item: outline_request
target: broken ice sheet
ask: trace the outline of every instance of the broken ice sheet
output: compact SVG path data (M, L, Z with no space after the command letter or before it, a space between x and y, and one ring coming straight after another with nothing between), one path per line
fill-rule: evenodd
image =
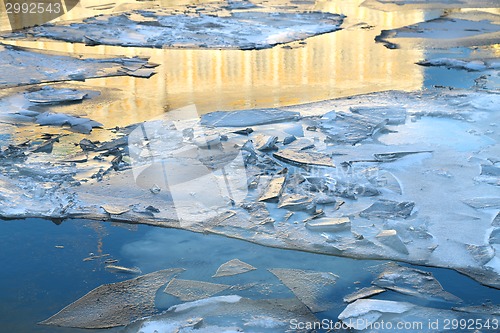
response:
M197 13L192 15L180 14L173 15L165 10L159 9L139 10L113 15L104 15L69 24L44 25L23 30L22 32L36 38L48 38L70 42L85 43L92 45L111 45L162 48L167 47L193 47L216 48L258 49L271 47L278 44L299 40L316 35L338 30L343 20L343 15L320 12L268 12L254 11L230 12L224 17ZM209 30L209 34L199 32ZM20 35L17 31L16 37Z
M281 177L276 177L271 179L264 192L261 196L260 195L259 201L278 201L283 191L286 178L285 176L279 176Z
M436 59L431 59L417 62L418 65L425 66L436 66L440 67L440 66L449 68L462 69L469 71L482 71L499 67L498 63L488 63L484 61L480 60L465 60L450 58L434 58Z
M27 100L32 103L45 105L50 104L57 104L81 101L88 96L87 92L81 91L74 89L55 88L50 86L44 86L39 90L27 92L24 95Z
M398 47L391 42L407 39L424 39L427 44L438 47L474 46L495 44L500 36L500 28L497 15L481 12L457 12L446 16L408 26L390 30L382 30L381 34L376 37L376 41L382 42L390 48Z
M32 49L0 44L0 88L38 84L38 83L76 80L80 81L90 78L117 76L122 76L127 75L123 67L130 66L139 69L148 63L146 59L138 58L108 58L94 59L92 58L82 59L52 52L46 52Z
M290 322L293 318L299 322L310 322L317 321L316 317L297 299L273 299L253 300L234 295L229 296L219 296L173 306L161 314L132 323L124 329L124 333L186 332L204 332L208 333L231 332L291 332L305 333L311 331L304 329L290 330Z
M321 312L327 310L333 306L333 300L331 299L331 295L334 289L334 286L338 278L335 274L328 272L324 272L308 271L296 269L275 269L277 268L268 270L281 280L297 297L301 301L313 312Z
M426 272L421 270L401 266L395 263L387 263L374 268L383 270L372 283L373 284L378 287L392 290L407 295L423 298L427 300L439 300L457 303L462 301L461 299L445 291L437 280L433 276L430 272Z
M450 330L445 323L449 321L451 323L457 323L456 328L452 328L451 331L462 332L467 330L467 323L472 322L479 322L498 323L500 316L489 313L488 314L456 311L443 309L419 306L410 303L404 302L382 300L360 299L348 305L338 317L347 326L357 331L378 333L381 332L394 332L397 324L402 323L409 324L399 331L412 332L445 332ZM489 329L485 326L481 331L497 331L491 325Z
M82 328L106 328L118 326L124 326L132 321L155 313L155 296L158 289L172 278L184 270L179 268L167 269L151 273L129 280L100 286L90 292L75 302L67 306L56 314L40 323L45 325L69 327Z
M228 285L211 283L202 281L186 280L173 278L168 284L164 290L165 293L169 294L178 298L182 301L193 301L202 299L210 297L231 287Z
M87 134L91 132L93 128L101 128L103 125L100 123L90 119L86 118L73 116L65 114L56 113L44 112L35 117L35 123L44 126L60 126L69 125L71 129L77 132Z
M311 231L303 221L308 217L306 212L298 211L287 222L281 218L288 212L272 203L255 204L267 183L249 189L244 203L223 201L221 214L199 210L200 223L180 226L177 210L164 185L159 193L153 194L150 189L158 182L157 172L134 180L133 170L112 171L105 175L107 182L88 181L75 188L63 182L47 183L41 180L52 176L43 173L39 165L32 165L23 175L33 175L33 170L39 173L28 180L10 178L9 174L4 175L7 189L15 189L14 193L3 190L0 208L1 217L51 216L61 218L78 217L147 224L164 227L176 227L198 232L216 233L269 246L360 258L393 259L418 264L451 268L462 271L484 284L497 287L499 278L497 256L485 265L480 265L493 253L487 248L493 215L499 209L479 209L475 211L462 202L463 199L496 197L497 187L473 181L479 175L480 165L488 163L468 160L476 151L487 157L495 155L497 133L490 133L487 143L469 144L475 137L483 140L486 136L478 132L476 136L467 132L472 123L476 129L487 128L497 115L494 111L498 98L494 94L481 91L457 90L427 90L417 93L385 92L321 102L313 106L319 113L361 107L388 105L405 107L409 115L432 115L398 126L399 138L393 139L394 133L383 134L376 139L383 143L361 141L357 145L323 144L324 133L306 131L305 135L312 135L321 138L307 151L340 160L372 159L373 153L418 151L432 149L435 153L409 156L390 163L370 162L353 164L361 176L351 178L357 184L368 181L381 192L378 197L360 197L356 200L346 199L342 206L336 194L315 192L323 186L320 182L311 183L307 179L345 178L341 168L316 167L306 168L289 167L287 178L295 181L285 184L286 192L307 195L319 200L329 199L339 204L323 207L326 217L348 216L351 220L353 233L347 229L340 234ZM248 188L248 170L252 181L282 176L284 161L279 161L269 152L254 152L263 167L256 167L257 162L248 163L241 182ZM327 121L320 115L300 119L297 112L305 110L303 105L286 108L291 112L289 120L273 119L284 123L268 127L302 128L311 125L311 120ZM141 213L136 209L121 215L111 216L99 207L108 202L111 192L114 204L127 207L157 207L161 211L153 216ZM256 125L251 137L231 133L232 129L227 129L228 139L224 144L249 153L250 147L242 145L256 134L277 135L268 129ZM184 142L183 133L176 136L170 135L158 152L191 147L191 142ZM84 149L124 149L130 137L126 136L103 145L83 142ZM384 239L393 240L393 230L406 247L408 254L396 250L394 242L381 242L383 234L377 237L383 229L389 232ZM251 110L248 117L230 119L232 121L267 121L267 113ZM138 133L137 147L142 149L145 143L142 134ZM454 214L478 216L476 218L454 219ZM365 212L370 218L359 218L355 215L376 204ZM433 170L443 170L455 177L444 177ZM449 124L461 125L450 133ZM106 162L104 170L109 167L109 161L92 161L97 164ZM48 188L42 192L38 190L40 182ZM154 131L164 132L165 127L156 126ZM390 200L389 204L377 202L379 198ZM384 187L386 183L394 191L386 191ZM337 121L330 113L329 123ZM488 152L480 152L487 146L491 147ZM181 171L183 176L192 177L189 173ZM413 202L418 211L411 210ZM409 126L415 130L407 134ZM466 244L476 244L478 248L471 247ZM218 167L215 159L211 165ZM182 169L174 165L176 171Z
M256 269L255 267L238 259L233 259L223 264L217 269L216 273L213 277L231 276L234 275L242 274Z

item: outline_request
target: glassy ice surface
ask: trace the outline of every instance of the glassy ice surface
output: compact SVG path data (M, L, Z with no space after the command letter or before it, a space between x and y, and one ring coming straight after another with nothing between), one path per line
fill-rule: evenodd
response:
M500 212L499 98L498 5L491 1L201 1L123 1L107 4L84 0L49 26L30 27L44 18L16 22L29 30L11 32L9 19L0 12L0 54L0 216L1 264L0 331L13 332L247 332L309 332L296 322L341 323L359 331L382 332L381 321L415 321L425 325L412 331L445 331L444 320L467 320L489 324L477 330L498 331L500 293ZM158 36L159 26L171 35ZM72 31L60 33L69 23ZM428 326L439 320L441 327Z

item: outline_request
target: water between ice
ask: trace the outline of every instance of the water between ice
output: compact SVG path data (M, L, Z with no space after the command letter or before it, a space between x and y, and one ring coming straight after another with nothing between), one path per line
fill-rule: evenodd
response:
M87 330L41 326L36 323L47 318L78 298L102 284L117 282L134 277L129 275L109 272L104 269L104 260L109 259L119 260L118 264L129 267L138 266L145 274L159 269L179 267L187 269L179 278L193 280L208 281L222 263L237 258L254 266L257 270L240 275L222 278L216 283L257 283L256 287L237 292L240 296L254 299L289 298L294 296L268 269L275 268L287 268L331 272L339 276L331 295L334 305L330 310L316 314L318 319L331 319L336 321L339 314L346 306L342 298L360 288L369 286L374 277L368 268L384 262L378 261L358 260L264 247L242 241L214 235L205 235L180 230L156 228L143 225L119 227L113 224L80 220L68 221L58 225L43 219L0 221L0 240L2 244L0 255L0 264L2 268L0 296L0 323L2 331L22 333L27 332L117 332L121 329ZM451 270L420 267L418 268L433 273L447 291L463 299L465 303L477 305L489 299L495 303L500 300L500 291L488 288ZM156 299L156 306L162 311L181 302L172 296L159 292ZM386 291L382 299L407 301L408 297L394 292ZM445 303L411 299L419 305L443 307ZM100 255L105 256L92 260L83 259ZM228 291L228 296L236 291Z

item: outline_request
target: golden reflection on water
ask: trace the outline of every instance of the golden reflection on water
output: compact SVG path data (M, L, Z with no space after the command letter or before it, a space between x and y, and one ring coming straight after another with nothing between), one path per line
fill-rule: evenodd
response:
M126 77L88 80L83 84L89 88L96 87L117 88L123 92L119 99L93 105L91 110L86 110L90 117L108 126L123 125L150 119L168 110L194 103L202 114L209 111L283 106L317 101L351 95L394 89L407 91L421 89L423 81L423 69L413 64L423 58L423 50L390 50L373 40L381 29L394 28L422 21L426 18L424 11L385 12L359 7L363 0L339 1L317 1L308 6L312 9L347 15L343 30L307 39L305 45L291 42L290 47L277 46L271 49L246 51L234 50L205 50L129 48L106 46L89 47L84 45L47 41L9 41L10 44L77 54L88 54L139 56L148 56L152 62L161 64L157 69L158 74L149 79ZM72 19L90 11L80 6L67 14ZM101 2L88 0L80 4L87 7ZM357 23L364 23L375 27L364 29ZM164 6L180 1L160 1ZM207 1L183 1L199 5Z

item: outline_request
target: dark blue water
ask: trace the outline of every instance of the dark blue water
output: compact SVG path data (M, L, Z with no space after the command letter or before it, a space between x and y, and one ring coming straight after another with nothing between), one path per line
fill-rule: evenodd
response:
M31 219L16 221L0 221L0 284L0 332L98 332L118 330L84 330L43 326L37 324L101 284L121 281L134 276L109 272L104 269L104 259L111 258L119 260L119 264L125 266L137 266L145 273L165 268L180 267L187 269L180 278L209 281L221 263L237 258L255 266L257 270L237 276L220 278L215 282L233 284L258 283L263 287L239 292L241 296L253 298L270 298L293 297L292 293L277 280L267 269L272 268L293 268L332 272L340 277L335 288L336 292L330 296L336 305L330 311L317 314L319 319L327 318L335 320L346 304L342 302L342 297L362 287L369 286L374 277L367 268L384 262L378 261L356 260L301 252L269 248L242 241L219 236L198 234L180 230L157 228L146 226L119 226L108 223L92 222L80 220L68 221L58 225L46 220ZM418 267L424 270L431 271L442 284L444 289L460 297L468 304L480 304L488 300L500 303L500 291L482 286L474 281L451 270ZM174 297L159 293L156 305L163 310L178 302ZM408 301L408 297L387 291L377 298ZM413 303L437 307L450 308L449 304L436 302L432 303L412 298ZM91 254L110 254L103 259L82 261Z

